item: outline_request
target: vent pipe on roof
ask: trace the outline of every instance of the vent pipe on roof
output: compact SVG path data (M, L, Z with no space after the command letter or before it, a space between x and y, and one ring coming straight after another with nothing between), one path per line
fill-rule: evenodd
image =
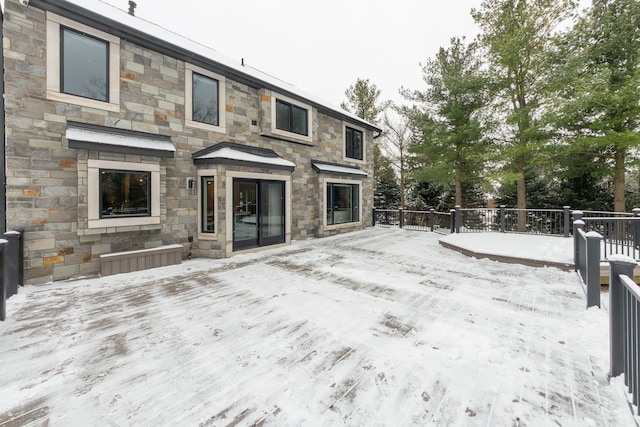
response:
M131 16L135 16L135 9L137 5L134 1L130 0L129 0L128 5L129 3L129 8L128 12Z

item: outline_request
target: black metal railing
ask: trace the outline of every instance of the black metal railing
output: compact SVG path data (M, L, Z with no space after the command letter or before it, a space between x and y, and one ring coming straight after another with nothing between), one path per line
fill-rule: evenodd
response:
M602 237L601 248L601 256L602 260L606 260L612 255L625 255L637 260L640 259L640 209L634 209L632 214L610 216L588 217L583 216L584 212L580 211L574 212L574 219L583 222L585 230L599 233Z
M430 231L442 234L449 234L453 229L452 213L437 212L433 209L429 211L418 211L399 209L395 210L391 209L373 209L373 225L404 228L411 230L426 231Z
M444 233L460 233L494 231L505 232L517 232L533 234L561 235L567 237L571 234L571 212L568 206L563 209L518 209L502 207L496 208L464 208L457 207L449 212L421 211L412 211L400 209L374 209L374 225L392 226Z

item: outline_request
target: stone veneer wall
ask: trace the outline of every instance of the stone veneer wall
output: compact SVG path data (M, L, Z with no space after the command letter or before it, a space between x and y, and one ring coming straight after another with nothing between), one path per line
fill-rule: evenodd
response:
M185 62L121 40L120 71L120 112L113 112L46 100L46 13L33 7L24 8L15 0L5 2L4 31L7 174L7 228L25 230L25 279L28 284L98 273L99 255L118 251L147 248L172 243L184 244L184 255L215 257L224 256L224 241L197 241L198 198L188 194L187 181L198 174L191 158L191 153L219 142L228 141L272 149L297 165L292 175L292 239L300 239L362 228L352 226L329 231L322 230L323 192L316 173L311 167L311 159L343 163L343 121L313 110L313 144L302 144L268 137L271 92L226 79L226 134L185 126ZM87 159L159 163L161 171L161 223L157 225L96 229L87 229ZM170 136L177 150L175 158L165 159L70 149L65 138L67 120ZM369 174L361 189L363 197L363 227L370 224L369 213L373 207L372 132L366 132L368 166L362 168ZM217 231L224 233L224 179L218 179Z

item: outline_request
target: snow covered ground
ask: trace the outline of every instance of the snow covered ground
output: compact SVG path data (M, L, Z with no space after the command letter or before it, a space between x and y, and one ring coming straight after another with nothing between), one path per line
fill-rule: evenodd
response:
M0 324L0 426L248 425L489 426L626 426L634 423L620 386L608 384L608 315L606 309L585 309L585 298L575 273L552 268L537 268L469 258L438 245L438 234L375 228L351 234L293 243L290 247L222 260L191 260L180 265L128 274L26 287L8 301L8 319Z

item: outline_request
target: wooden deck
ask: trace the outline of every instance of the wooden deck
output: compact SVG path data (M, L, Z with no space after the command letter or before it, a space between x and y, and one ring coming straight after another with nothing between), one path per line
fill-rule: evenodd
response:
M433 233L372 229L339 237L293 243L291 247L223 260L190 260L181 265L108 277L28 287L8 302L8 320L0 323L0 426L173 425L227 426L240 425L337 425L620 426L634 423L622 392L608 383L607 310L587 309L576 274L553 268L538 268L472 259L439 246Z

